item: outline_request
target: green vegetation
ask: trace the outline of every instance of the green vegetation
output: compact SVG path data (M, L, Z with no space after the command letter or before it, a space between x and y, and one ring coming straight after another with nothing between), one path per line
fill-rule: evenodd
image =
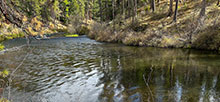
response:
M80 35L76 34L65 34L65 37L78 37Z
M20 37L25 37L34 36L50 39L43 34L51 34L58 33L63 37L74 38L85 34L91 38L101 42L120 43L131 46L141 46L152 47L173 48L202 49L209 50L220 51L220 0L0 0L0 43L5 40L8 40ZM9 74L8 69L0 68L0 88L6 88ZM136 63L132 68L139 67L146 67L142 65L147 62L141 59L137 60L139 63L134 62L133 59L125 59L132 62L126 65ZM140 70L138 75L140 78L138 82L144 84L142 80L142 75L144 74L144 70ZM169 68L173 69L176 64L172 62ZM0 44L0 51L5 49L4 45ZM169 53L165 55L170 57L173 53ZM0 98L0 102L8 100ZM16 69L18 68L24 63L25 57L21 64ZM157 64L157 60L153 59ZM68 62L63 65L68 65ZM143 57L144 53L140 56Z
M0 44L0 51L4 49L5 48L4 45Z
M219 17L220 11L220 7L216 6L216 0L202 1L195 1L197 0L189 1L183 1L178 4L178 13L176 16L176 20L174 20L175 12L169 13L170 7L169 8L170 1L160 0L160 3L156 3L156 7L159 7L154 11L150 11L149 6L138 6L136 11L128 11L128 13L136 12L136 16L132 16L126 15L124 16L129 16L122 19L123 15L115 13L115 18L112 22L108 23L101 23L103 24L97 22L90 25L90 30L89 37L93 38L99 41L110 42L122 43L126 45L141 46L166 47L173 48L173 47L178 48L190 48L214 50L219 50L220 48L219 37L220 33L220 22ZM171 7L174 8L175 4ZM136 9L136 7L133 8Z
M8 100L4 98L0 98L0 102L11 102L9 101Z
M27 1L19 0L11 0L11 2L5 1L7 2L1 1L2 5L0 15L1 16L0 23L0 29L7 29L7 33L0 30L0 40L16 38L15 34L19 34L24 31L25 33L33 36L58 32L66 32L72 34L80 34L78 35L86 34L99 41L123 43L127 45L142 46L167 47L194 48L214 50L219 50L219 29L220 21L218 20L220 11L219 4L219 0L201 0L203 1L194 0L190 1L186 0L182 1L176 0L157 0L159 1L151 0L95 0L91 1L85 0L25 0ZM16 27L21 29L16 30L16 33L13 31Z
M0 71L0 77L1 75L4 79L5 78L9 75L9 71L5 69L6 70Z

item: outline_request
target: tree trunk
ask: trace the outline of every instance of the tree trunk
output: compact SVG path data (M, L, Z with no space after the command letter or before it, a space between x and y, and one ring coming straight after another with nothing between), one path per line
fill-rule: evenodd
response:
M173 14L173 0L170 0L169 10L168 15L168 16L172 16Z
M105 20L109 20L109 19L108 16L109 18L107 11L108 13L108 1L106 0L105 3Z
M155 0L151 0L151 7L153 13L156 9L155 4Z
M128 4L128 17L131 17L131 0L127 0Z
M175 12L173 20L175 23L177 20L178 10L178 6L179 0L176 0Z
M86 22L87 24L88 18L88 5L89 3L88 2L89 0L85 3L85 12Z
M99 15L100 13L100 21L102 22L103 21L102 8L102 4L101 0L99 0L99 4L100 10Z
M134 2L135 6L134 5L135 9L134 7L135 17L136 19L137 15L137 0L135 0L135 4Z
M199 16L199 23L202 25L205 18L206 6L206 0L203 0L202 2L202 6Z
M220 0L218 0L217 5L218 7L220 3Z
M114 22L115 18L115 13L114 15L115 9L115 0L112 0L112 11L113 21L112 19L113 23L113 31L115 31L115 20Z
M122 6L123 4L123 10L122 11L123 15L123 19L125 19L125 0L121 1L123 2Z
M135 10L135 5L134 7L135 3L134 5L134 0L131 0L131 8L132 16L131 14L132 21L132 25L134 22Z

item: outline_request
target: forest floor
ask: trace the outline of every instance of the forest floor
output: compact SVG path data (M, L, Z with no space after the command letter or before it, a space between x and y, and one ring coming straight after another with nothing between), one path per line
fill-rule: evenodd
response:
M152 13L148 7L144 6L138 10L138 15L136 18L135 22L132 22L132 18L128 18L124 20L121 20L122 16L116 16L115 23L115 30L113 30L113 22L107 23L103 23L101 24L90 20L89 26L90 32L88 36L98 41L105 42L122 43L126 45L137 46L150 46L154 47L183 48L191 48L211 50L220 50L220 7L216 5L216 0L211 0L207 6L206 10L206 14L205 18L201 24L199 21L199 14L201 10L201 1L199 0L187 1L183 3L180 3L178 13L177 22L173 22L173 17L168 17L168 10L169 5L167 1L161 1L159 5L158 3L156 12Z

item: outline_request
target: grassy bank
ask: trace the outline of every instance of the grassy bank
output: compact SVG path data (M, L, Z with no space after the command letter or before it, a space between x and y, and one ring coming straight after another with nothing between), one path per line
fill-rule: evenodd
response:
M115 23L115 30L113 30L113 22L108 23L104 23L90 22L88 27L90 30L89 37L102 42L107 42L122 43L126 45L139 46L165 47L168 48L191 48L211 50L220 50L220 7L216 6L215 0L211 0L208 4L206 10L206 15L202 25L199 21L199 15L201 8L201 1L187 1L183 3L180 3L179 7L178 16L177 22L173 22L173 18L167 16L168 10L167 1L161 1L161 3L157 5L162 8L153 13L143 6L142 8L138 9L138 17L132 22L131 18L126 18L128 19L121 20L122 17L119 14L114 21Z
M28 35L31 36L42 35L47 34L51 34L61 32L67 32L67 29L65 25L63 25L58 21L56 21L52 23L53 22L48 22L45 24L36 18L33 18L26 28L22 30L23 29L19 28L16 26L12 24L6 22L4 18L4 17L0 19L0 43L5 40L8 40L21 37L25 37L25 32L22 31L25 30Z

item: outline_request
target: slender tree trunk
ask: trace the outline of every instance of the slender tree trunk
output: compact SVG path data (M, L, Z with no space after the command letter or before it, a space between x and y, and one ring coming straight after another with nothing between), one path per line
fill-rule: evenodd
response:
M123 15L123 19L125 19L125 0L122 1L123 5L122 3L123 7L123 11L122 9Z
M176 0L175 12L173 20L175 23L177 20L178 10L178 6L179 0Z
M105 20L109 20L108 15L107 11L108 13L108 1L106 0L105 3Z
M131 0L127 0L128 4L128 17L131 17Z
M220 0L218 0L217 5L218 7L220 3Z
M99 10L100 18L101 23L103 21L102 8L102 4L101 0L99 0L99 4L100 12Z
M170 0L169 10L168 15L168 16L172 16L173 14L173 0Z
M135 19L137 16L137 0L135 0L135 12L134 10L135 14Z
M135 10L135 5L134 7L135 3L134 5L134 0L131 0L131 8L132 16L131 14L132 21L132 25L134 22Z
M156 9L155 4L155 0L151 0L151 7L153 13Z
M206 0L203 0L202 2L202 6L199 16L199 21L200 25L203 25L203 22L205 18L206 6Z
M87 24L88 18L88 3L89 5L88 0L85 4L85 12L86 22Z
M115 11L115 0L112 0L112 11L113 21L112 19L113 23L113 29L115 32L115 13L114 15Z

